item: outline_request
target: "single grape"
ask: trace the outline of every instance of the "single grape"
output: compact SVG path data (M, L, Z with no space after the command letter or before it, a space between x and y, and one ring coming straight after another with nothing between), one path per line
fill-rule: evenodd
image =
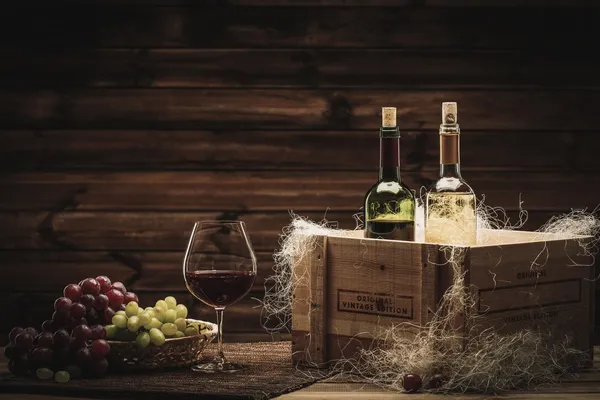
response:
M106 337L108 339L114 338L116 336L118 328L114 325L110 324L112 325L107 325L104 327L106 334L105 338Z
M109 301L107 295L103 294L98 294L100 295L96 296L95 300L93 303L93 307L98 311L104 311L109 305Z
M166 336L173 336L178 330L175 324L173 323L164 323L161 328L161 332Z
M55 347L59 348L66 347L69 345L69 341L70 337L68 332L67 331L63 329L59 329L54 333L53 338L54 343Z
M8 368L9 372L13 374L18 376L21 375L19 369L19 365L17 360L9 360L8 364Z
M29 370L29 361L27 353L24 353L19 355L16 359L11 360L8 365L10 372L16 375L20 376L24 376L28 374Z
M165 322L167 308L163 308L163 307L158 306L154 309L156 316L156 317L159 321L164 322Z
M104 319L104 323L110 323L112 320L112 316L113 318L116 313L111 307L107 307L104 311L103 315Z
M187 327L184 332L186 336L194 336L199 335L199 331L197 326L195 326L191 325Z
M115 315L121 315L126 316L126 312L124 310L120 310L116 312Z
M106 296L108 297L110 307L114 309L119 309L119 308L124 302L124 294L120 291L117 289L113 288L106 292Z
M174 309L170 309L166 311L165 316L165 322L172 323L173 323L176 321L177 317L177 313Z
M154 310L154 307L147 307L143 310L147 311Z
M96 280L100 285L101 289L101 293L105 293L111 289L112 284L110 280L107 276L98 276L97 278L96 276Z
M138 315L140 325L143 326L144 326L150 323L152 319L152 318L149 313L144 311Z
M139 330L140 326L139 318L135 315L129 318L127 322L127 329L132 332L136 332Z
M121 292L124 295L127 291L125 285L121 282L115 282L112 284L112 288L117 290Z
M14 359L20 354L20 350L18 349L14 343L9 343L4 349L4 354L6 359L10 360Z
M162 321L161 323L156 317L154 317L150 320L152 321L148 324L144 325L144 328L147 330L154 328L160 329L162 325Z
M177 328L178 331L185 332L185 330L187 326L186 320L183 318L178 318L175 322L175 324Z
M51 366L53 358L53 351L46 347L37 347L32 350L30 357L30 360L33 366L38 368Z
M151 318L156 317L156 313L153 307L149 307L151 308L146 308L145 311Z
M90 327L86 325L78 325L73 331L72 335L79 340L84 341L91 340L93 335L92 331Z
M185 333L181 331L177 331L174 336L176 338L185 337Z
M50 379L54 376L54 372L51 369L47 368L40 368L36 370L36 376L40 379L45 380Z
M85 368L85 367L92 359L91 350L87 347L83 347L78 349L75 353L75 359L76 361L78 366Z
M56 328L60 328L65 326L69 321L69 315L61 312L55 311L52 316L52 319Z
M150 325L153 327L151 328L156 328L160 329L162 327L163 323L157 318L153 318Z
M87 311L87 319L90 324L93 325L100 323L100 316L98 312L94 309L93 308Z
M32 327L29 327L24 330L29 333L33 338L37 337L39 333L36 329Z
M53 344L54 344L53 335L51 332L42 332L37 336L35 340L35 345L43 347L52 348Z
M80 325L79 323L79 319L71 318L69 318L69 320L65 326L64 326L67 331L72 331L76 326Z
M177 318L187 318L188 312L187 308L186 306L182 304L178 304L175 309L177 313Z
M422 381L420 376L416 374L406 374L408 375L404 375L402 382L403 387L407 392L412 393L416 392L421 389L422 385Z
M15 343L15 340L16 336L17 336L24 331L24 329L20 327L15 327L10 331L9 336L9 340L11 343Z
M82 370L77 365L71 364L66 367L66 371L71 375L69 376L73 379L76 379L82 376Z
M127 303L126 310L126 315L129 317L133 316L137 316L139 308L139 307L137 303L132 301L132 302Z
M87 345L86 341L84 340L79 339L75 337L72 337L70 338L69 349L74 352L78 350L79 348L86 347Z
M73 284L69 284L64 288L63 293L64 297L68 298L73 302L79 301L83 293L81 288L79 285Z
M68 313L72 304L72 302L69 298L65 297L60 297L55 301L54 305L54 309L59 312L66 313Z
M124 295L124 303L126 303L126 304L133 301L134 302L139 303L139 301L138 297L135 293L131 292L126 292Z
M119 328L123 329L127 327L127 317L123 315L117 314L112 318L112 324L113 324L118 328Z
M96 296L100 294L101 288L99 283L93 278L88 278L83 281L82 287L83 293L88 294L92 294L90 295Z
M24 331L17 335L15 339L15 346L22 350L28 350L33 346L34 338L29 332L25 331Z
M42 323L42 327L41 325L43 331L46 332L54 333L55 332L55 328L52 320L46 320Z
M81 303L74 303L71 305L70 312L70 316L74 318L82 318L86 316L86 311L87 313L86 307Z
M168 304L163 300L158 300L155 305L155 309L158 308L160 308L166 311L167 310L169 309Z
M106 338L106 332L104 326L100 325L95 325L91 327L92 332L92 336L91 340L102 339Z
M92 309L93 309L93 305L95 300L95 298L93 295L89 294L83 294L80 299L80 303L81 303L85 306L88 311Z
M150 344L150 337L149 333L145 332L142 332L137 335L136 339L136 343L137 347L142 349L146 347Z
M91 353L94 358L103 358L107 357L110 352L110 346L108 342L103 339L97 339L92 342L92 343L90 347Z
M26 369L22 371L20 363L16 360L9 360L8 365L8 370L13 374L18 376L25 375L27 371Z
M88 375L94 378L101 378L105 376L107 372L108 366L108 361L104 358L99 358L91 361L87 366L85 370Z
M156 345L157 346L162 346L165 342L165 337L161 330L155 328L151 328L153 329L150 329L149 334L152 344Z
M57 371L55 375L54 376L56 382L61 383L67 383L70 379L70 375L67 371L61 370L62 371Z
M177 305L177 303L176 299L172 296L167 296L164 300L167 305L168 309L175 309Z
M87 319L84 317L79 319L74 319L75 325L75 327L79 325L88 325Z

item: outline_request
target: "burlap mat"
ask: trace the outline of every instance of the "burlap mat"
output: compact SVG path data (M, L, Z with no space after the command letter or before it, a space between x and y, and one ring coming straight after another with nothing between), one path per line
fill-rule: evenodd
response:
M0 392L24 393L118 399L131 399L135 398L154 399L165 398L171 400L196 399L267 399L305 387L317 380L296 370L291 364L291 342L234 343L225 344L224 351L230 361L247 364L249 369L233 374L206 374L196 373L187 369L128 375L110 375L101 379L85 379L73 380L66 384L38 380L31 378L16 377L10 374L0 374ZM212 344L207 351L207 355L216 348Z

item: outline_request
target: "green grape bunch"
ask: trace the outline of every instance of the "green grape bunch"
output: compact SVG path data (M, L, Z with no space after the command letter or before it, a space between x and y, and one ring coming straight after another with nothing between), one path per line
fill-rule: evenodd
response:
M212 331L212 327L202 322L187 320L188 312L187 307L183 304L178 304L174 296L169 296L162 300L158 300L154 307L141 308L135 300L127 303L124 310L119 311L114 315L110 324L105 326L106 338L112 340L135 341L137 347L142 349L151 345L162 346L167 339L206 334Z

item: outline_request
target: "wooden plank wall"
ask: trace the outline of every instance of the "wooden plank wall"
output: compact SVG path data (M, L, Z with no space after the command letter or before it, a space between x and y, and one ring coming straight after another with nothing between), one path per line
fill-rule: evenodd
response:
M228 332L260 332L258 302L282 228L289 222L288 209L318 220L325 216L352 228L364 193L377 177L379 107L396 105L403 131L402 154L404 179L413 189L430 183L438 169L438 131L441 101L458 101L463 132L462 155L464 175L488 204L505 207L514 220L521 199L530 216L526 227L533 230L555 214L582 207L594 208L599 203L598 120L600 77L596 51L600 34L600 9L583 7L590 2L551 1L552 7L539 7L544 2L503 1L269 1L113 0L57 1L45 6L24 1L3 7L0 24L0 300L5 308L0 333L15 325L41 321L51 315L52 302L65 284L102 273L124 281L148 303L171 292L189 303L197 317L213 318L211 310L192 302L181 279L181 257L194 220L206 218L239 218L247 222L261 264L255 290L225 315Z

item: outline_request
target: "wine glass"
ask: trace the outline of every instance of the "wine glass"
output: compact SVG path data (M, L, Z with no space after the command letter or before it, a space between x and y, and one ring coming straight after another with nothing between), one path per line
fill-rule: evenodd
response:
M228 362L225 357L222 350L223 324L223 313L226 306L233 304L245 296L253 285L257 270L256 258L244 222L240 221L198 221L194 225L186 251L183 264L184 277L188 290L199 300L215 309L217 315L218 335L218 347L217 354L213 360L201 363L192 367L194 371L211 373L218 372L234 372L244 369L245 366Z

